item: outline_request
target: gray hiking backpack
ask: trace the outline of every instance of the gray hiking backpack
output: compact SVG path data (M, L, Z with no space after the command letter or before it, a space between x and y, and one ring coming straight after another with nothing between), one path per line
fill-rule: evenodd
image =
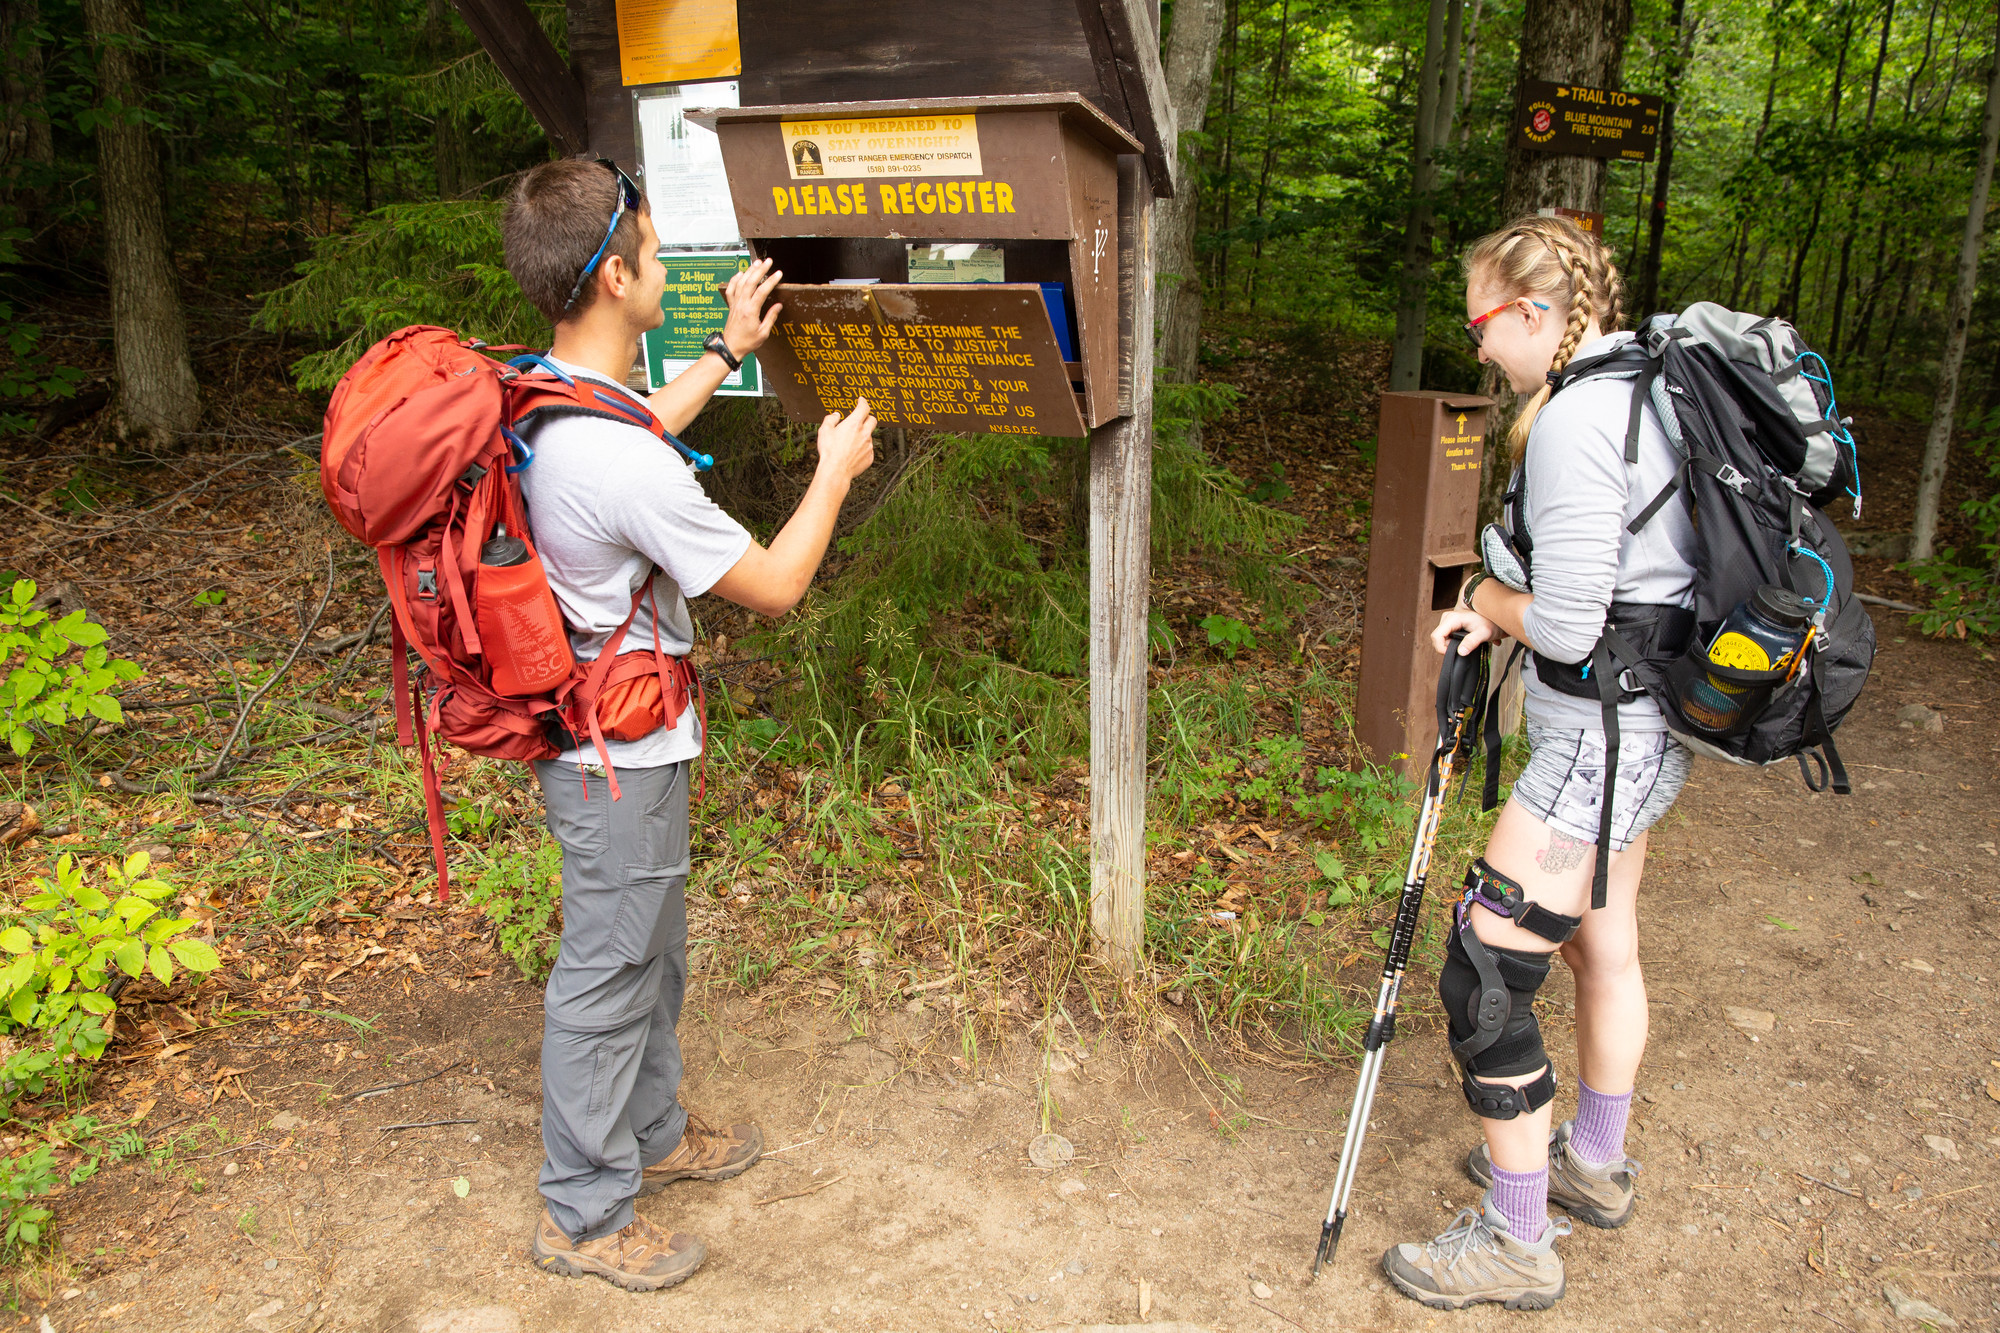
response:
M1562 693L1601 701L1608 751L1593 906L1603 905L1617 762L1617 705L1647 695L1658 704L1675 736L1701 754L1739 764L1766 765L1795 757L1810 790L1852 790L1832 737L1866 682L1876 644L1873 622L1855 597L1850 554L1822 508L1846 495L1859 515L1861 491L1856 443L1839 415L1828 367L1788 323L1699 302L1679 316L1653 314L1626 345L1551 377L1555 392L1584 379L1611 377L1635 379L1624 457L1637 464L1643 406L1650 402L1681 463L1672 479L1626 527L1636 534L1669 502L1686 503L1697 537L1692 607L1612 604L1603 633L1586 662L1566 665L1535 656L1538 677ZM1797 662L1768 672L1724 668L1709 659L1708 648L1729 613L1767 584L1790 591L1806 602L1812 629ZM1506 524L1490 527L1481 539L1488 566L1504 583L1528 591L1533 542L1520 513L1524 476L1518 472L1505 500ZM1687 705L1693 685L1721 679L1745 704L1726 730L1709 729Z

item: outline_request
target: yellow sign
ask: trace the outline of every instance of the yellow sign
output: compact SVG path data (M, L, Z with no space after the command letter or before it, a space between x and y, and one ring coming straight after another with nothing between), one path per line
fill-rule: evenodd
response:
M975 176L983 174L975 114L945 113L920 116L781 121L783 140L792 180L878 176Z
M625 86L719 79L742 74L742 64L735 0L615 0L622 80Z

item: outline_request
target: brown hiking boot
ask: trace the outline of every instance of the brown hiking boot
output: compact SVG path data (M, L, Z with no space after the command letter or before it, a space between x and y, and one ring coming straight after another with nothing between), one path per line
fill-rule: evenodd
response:
M639 1198L661 1190L666 1184L683 1179L718 1181L741 1175L761 1158L763 1140L761 1132L754 1124L741 1123L718 1129L710 1126L690 1111L682 1139L666 1157L643 1170Z
M650 1291L672 1287L690 1276L705 1259L705 1247L698 1239L679 1233L669 1233L635 1213L633 1221L622 1229L580 1244L574 1243L557 1227L545 1206L531 1249L531 1256L539 1268L576 1277L595 1275L629 1291Z
M1641 1164L1630 1158L1597 1166L1583 1161L1569 1145L1574 1122L1565 1120L1550 1135L1549 1203L1574 1218L1600 1228L1622 1228L1633 1215L1636 1198L1634 1178ZM1466 1172L1481 1187L1491 1188L1492 1180L1490 1159L1483 1141L1468 1153Z
M1552 1219L1537 1242L1525 1243L1511 1235L1501 1214L1492 1206L1490 1189L1478 1208L1461 1209L1451 1227L1430 1241L1396 1245L1382 1255L1383 1272L1400 1292L1434 1309L1456 1310L1478 1303L1498 1303L1511 1310L1541 1310L1553 1306L1565 1293L1563 1261L1553 1251L1553 1241L1570 1233L1567 1219Z

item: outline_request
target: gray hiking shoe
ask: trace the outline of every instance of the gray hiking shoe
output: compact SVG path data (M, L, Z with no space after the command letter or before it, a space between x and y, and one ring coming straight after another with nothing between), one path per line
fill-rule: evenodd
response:
M1460 1209L1452 1226L1431 1241L1396 1245L1384 1253L1381 1264L1386 1277L1404 1294L1431 1308L1453 1310L1480 1303L1499 1303L1512 1310L1538 1310L1552 1307L1566 1292L1563 1263L1553 1249L1554 1239L1571 1233L1568 1219L1551 1219L1540 1240L1531 1244L1516 1239L1508 1230L1505 1218L1493 1207L1490 1189L1477 1208Z
M1549 1202L1575 1219L1606 1230L1622 1227L1632 1216L1636 1200L1634 1177L1641 1169L1639 1162L1630 1158L1596 1167L1579 1159L1569 1145L1574 1121L1564 1121L1550 1135ZM1492 1187L1491 1163L1484 1141L1470 1152L1465 1165L1468 1176L1484 1188Z

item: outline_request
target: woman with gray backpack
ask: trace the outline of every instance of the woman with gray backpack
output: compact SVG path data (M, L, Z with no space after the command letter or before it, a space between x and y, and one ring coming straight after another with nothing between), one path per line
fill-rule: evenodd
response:
M1439 986L1465 1094L1485 1134L1465 1165L1486 1194L1436 1238L1391 1246L1381 1265L1399 1291L1437 1309L1491 1302L1518 1309L1545 1309L1563 1296L1566 1276L1553 1244L1576 1220L1615 1229L1634 1216L1636 1163L1625 1155L1625 1126L1649 1027L1635 916L1650 827L1673 805L1697 751L1742 763L1815 757L1823 786L1846 787L1831 735L1864 681L1874 638L1838 537L1817 507L1859 486L1851 439L1838 420L1823 367L1787 325L1702 306L1621 333L1621 281L1602 244L1567 220L1529 216L1474 243L1465 258L1469 339L1527 400L1508 436L1513 472L1504 521L1482 535L1485 566L1469 577L1433 636L1439 653L1462 630L1461 654L1506 635L1526 648L1524 726L1531 753L1455 906ZM1552 1126L1556 1078L1532 1006L1557 951L1575 976L1578 1097L1575 1118Z

